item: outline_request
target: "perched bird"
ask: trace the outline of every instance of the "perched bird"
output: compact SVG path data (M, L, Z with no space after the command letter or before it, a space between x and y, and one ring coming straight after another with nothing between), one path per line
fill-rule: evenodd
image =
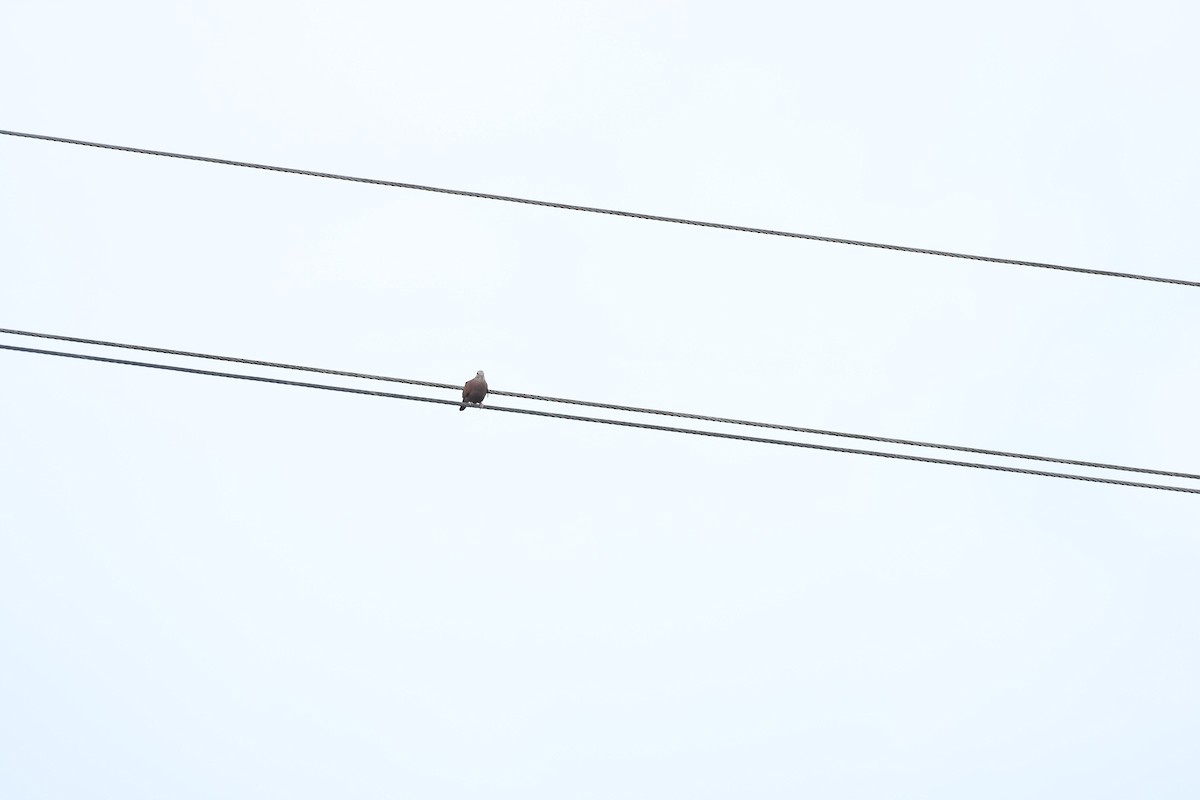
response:
M469 380L464 384L462 397L463 401L458 410L463 411L468 403L478 405L483 401L488 391L488 387L485 379L484 372L481 370L477 372L475 377Z

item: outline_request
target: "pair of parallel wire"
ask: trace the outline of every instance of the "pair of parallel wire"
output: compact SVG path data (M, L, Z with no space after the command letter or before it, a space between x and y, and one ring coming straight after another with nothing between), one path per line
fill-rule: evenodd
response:
M489 403L478 407L485 410L724 439L996 471L1185 493L1200 494L1200 488L1134 481L1074 473L1057 472L997 464L846 447L709 430L671 426L534 409L498 406ZM1200 474L1172 471L879 436L598 402L493 389L488 395L595 408L637 414L663 416L736 426L743 426L959 452L1200 481ZM233 373L79 353L0 344L2 350L226 378L416 402L457 406L461 401L240 373ZM293 364L2 328L0 334L38 338L92 346L126 349L181 357L212 360L260 367L459 391L459 385Z

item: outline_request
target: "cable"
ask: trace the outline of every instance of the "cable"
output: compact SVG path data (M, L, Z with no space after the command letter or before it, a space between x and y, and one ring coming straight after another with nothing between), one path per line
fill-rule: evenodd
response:
M933 458L922 456L874 451L719 432L582 416L535 410L490 405L477 407L485 410L658 431L702 436L748 442L777 445L936 464L982 469L1029 475L1185 493L1200 494L1200 489L1029 469L1007 466ZM61 357L218 377L411 401L457 406L461 401L425 397L233 373L222 372L81 354L21 347L0 344L0 349L28 353Z
M948 251L767 229L555 202L338 174L250 162L109 144L37 134L0 130L3 135L156 156L369 184L584 212L719 229L824 242L1010 265L1031 267L1196 287L1200 287L1200 281L1194 281L1172 278L970 254Z
M498 390L489 390L491 395L620 411L664 416L723 424L747 426L791 432L822 435L906 446L919 447L1067 465L1188 479L1200 481L1200 474L1187 473L1004 451L811 428L638 407ZM259 366L405 384L458 391L463 387L458 385L401 378L202 353L11 329L0 328L0 333L83 344L118 348Z

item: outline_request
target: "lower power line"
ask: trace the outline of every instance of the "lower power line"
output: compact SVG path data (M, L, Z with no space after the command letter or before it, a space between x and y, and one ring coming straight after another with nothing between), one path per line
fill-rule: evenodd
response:
M1200 489L1039 470L991 464L933 458L922 456L866 450L729 433L582 416L537 410L494 406L477 406L484 410L546 417L579 422L585 422L742 441L945 465L1158 490L1200 494ZM410 401L459 406L460 400L449 400L346 387L161 364L0 344L0 349L19 352L179 372L191 374L259 382Z
M829 430L673 411L500 390L490 390L491 395L633 413L664 416L730 425L747 426L795 433L812 434L905 446L926 448L1074 466L1196 480L1200 480L1200 474L1162 470L973 447ZM458 391L459 385L364 373L148 346L4 328L0 328L0 334L5 334L171 355L281 369Z

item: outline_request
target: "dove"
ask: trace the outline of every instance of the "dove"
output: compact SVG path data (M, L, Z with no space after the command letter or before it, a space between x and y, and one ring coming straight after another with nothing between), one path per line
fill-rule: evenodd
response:
M462 397L463 401L459 409L460 411L464 410L467 404L479 405L484 399L488 391L488 387L485 379L484 372L481 370L477 372L475 377L469 380L464 384Z

